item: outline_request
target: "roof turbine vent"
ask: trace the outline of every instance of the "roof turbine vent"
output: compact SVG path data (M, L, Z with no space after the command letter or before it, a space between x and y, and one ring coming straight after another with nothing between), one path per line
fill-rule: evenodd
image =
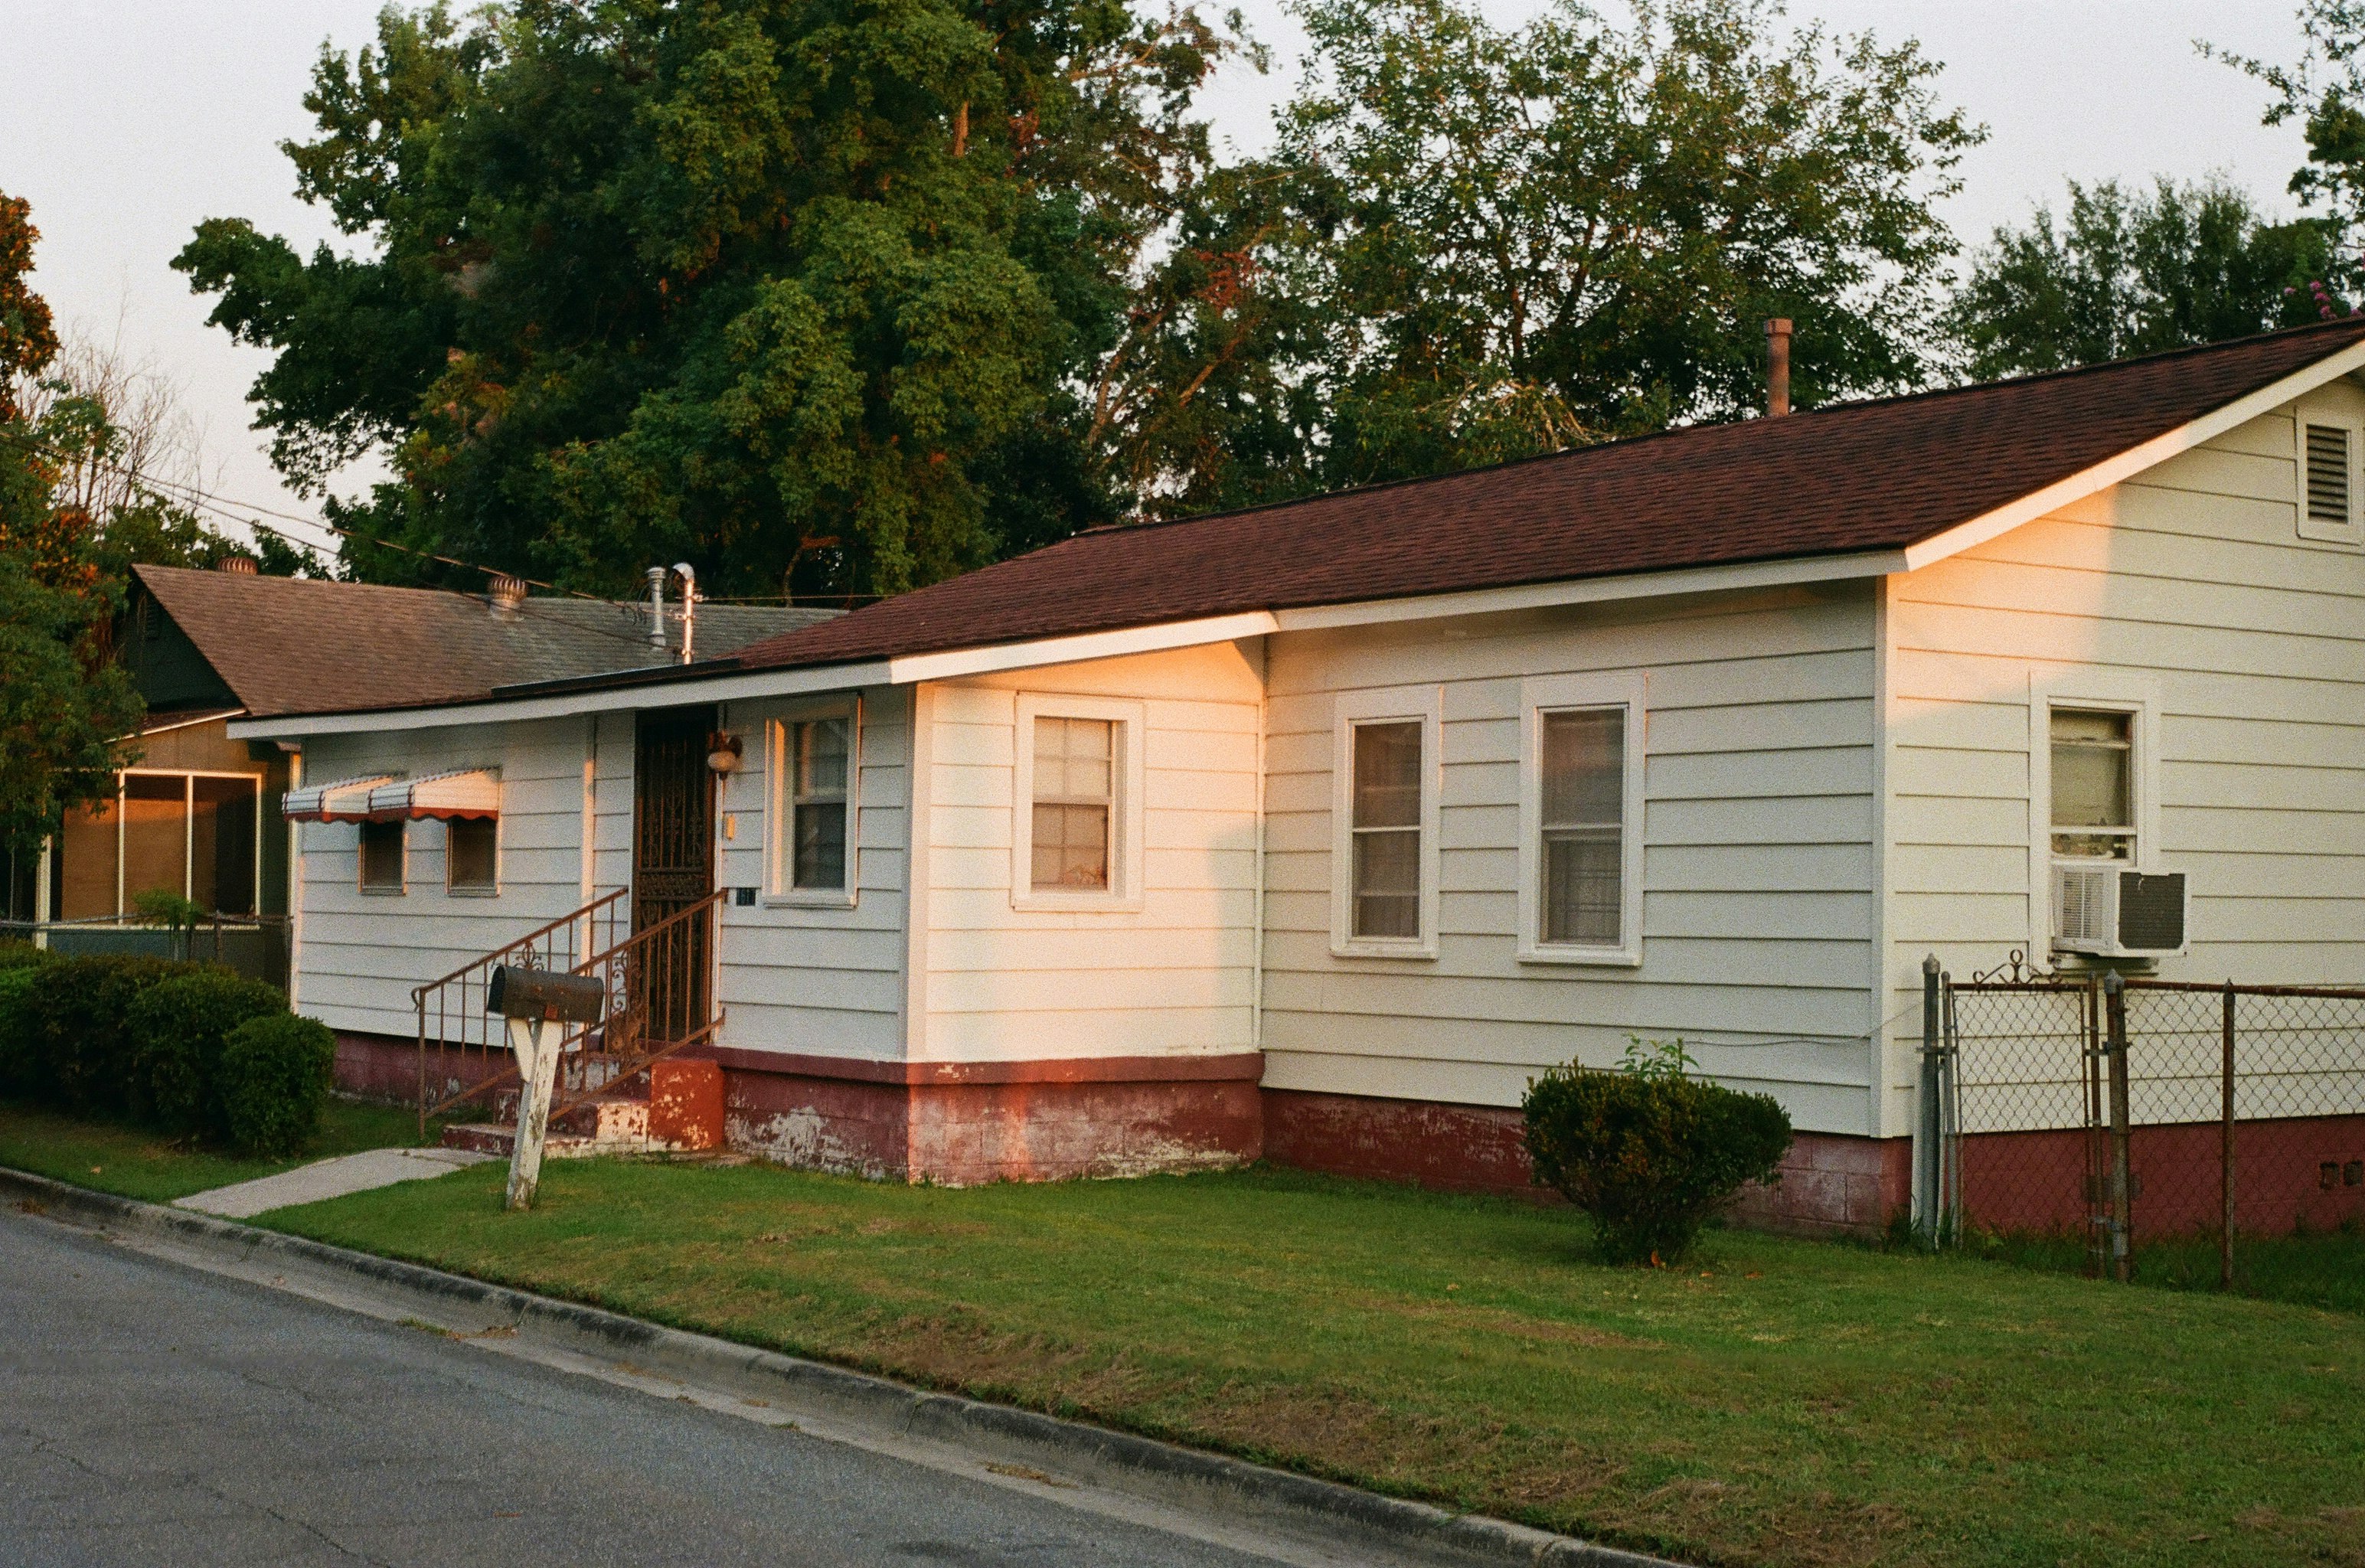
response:
M527 599L527 583L522 579L508 573L492 573L488 585L487 595L489 606L495 615L506 618L519 615Z
M215 564L215 570L222 574L252 577L259 575L258 562L252 556L241 554L231 554L220 557Z

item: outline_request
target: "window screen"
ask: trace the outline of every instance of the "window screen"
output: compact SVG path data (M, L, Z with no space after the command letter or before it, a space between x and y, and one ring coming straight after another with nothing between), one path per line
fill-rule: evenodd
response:
M1625 767L1625 711L1614 708L1541 713L1541 937L1547 943L1617 946L1622 939Z
M359 824L359 884L364 890L401 892L405 886L405 823L398 822L366 822Z
M254 910L256 888L256 834L259 781L252 778L196 777L190 780L190 897L204 909L226 914L252 914Z
M1356 937L1419 938L1423 722L1414 720L1356 724L1351 731L1351 935Z
M141 894L159 890L178 897L188 897L189 831L186 775L125 775L122 791L122 893L125 912L136 910Z
M2309 519L2315 521L2346 528L2351 521L2349 484L2349 432L2345 427L2311 424L2306 426L2306 503Z
M447 883L452 891L491 892L498 889L498 823L493 818L454 818L446 823Z
M1114 800L1115 724L1113 721L1040 716L1035 719L1031 884L1037 890L1105 890L1110 887L1111 832Z
M2053 852L2065 857L2134 859L2133 717L2131 713L2057 709L2051 712L2051 807Z
M795 722L790 731L790 841L789 886L795 890L842 890L846 885L851 722L843 715Z

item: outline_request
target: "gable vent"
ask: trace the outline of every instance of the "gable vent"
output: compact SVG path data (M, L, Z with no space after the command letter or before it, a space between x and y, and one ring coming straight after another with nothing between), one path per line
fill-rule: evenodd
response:
M2351 521L2349 482L2349 432L2345 427L2311 424L2306 426L2306 502L2311 521L2346 527Z

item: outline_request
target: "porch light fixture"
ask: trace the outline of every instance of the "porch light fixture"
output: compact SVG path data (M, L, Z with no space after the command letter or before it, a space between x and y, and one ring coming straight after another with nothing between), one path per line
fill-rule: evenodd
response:
M707 766L715 775L727 776L738 770L743 764L744 744L741 735L726 732L716 732L709 734Z

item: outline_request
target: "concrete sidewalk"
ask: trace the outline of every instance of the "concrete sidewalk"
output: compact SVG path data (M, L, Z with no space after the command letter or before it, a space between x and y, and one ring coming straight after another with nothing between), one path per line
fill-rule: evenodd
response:
M403 1182L436 1177L494 1157L486 1154L442 1148L381 1148L327 1159L267 1177L215 1189L177 1199L174 1206L230 1218L248 1217L275 1209L376 1189Z

